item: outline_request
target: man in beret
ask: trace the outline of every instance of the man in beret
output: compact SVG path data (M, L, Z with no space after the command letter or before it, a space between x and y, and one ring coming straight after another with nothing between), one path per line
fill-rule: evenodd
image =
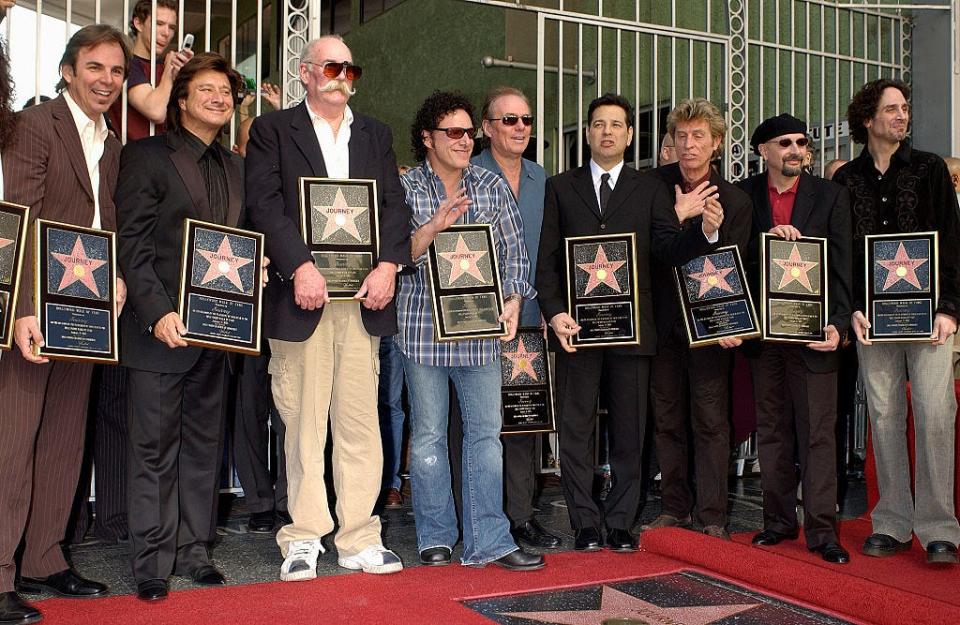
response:
M802 172L807 139L805 122L786 113L761 122L751 137L751 146L766 164L766 170L737 184L752 197L754 210L748 272L753 282L755 301L762 302L758 289L760 232L767 232L792 242L803 236L828 238L828 291L830 295L823 340L805 344L750 341L745 351L751 358L756 409L759 459L762 469L763 511L764 529L753 538L753 545L770 546L799 536L795 503L798 479L803 486L804 530L808 550L819 553L825 561L838 564L849 562L849 553L840 545L836 529L836 506L837 494L835 436L839 358L836 350L849 324L851 308L851 225L848 193L843 187ZM800 470L797 475L794 458L799 458Z

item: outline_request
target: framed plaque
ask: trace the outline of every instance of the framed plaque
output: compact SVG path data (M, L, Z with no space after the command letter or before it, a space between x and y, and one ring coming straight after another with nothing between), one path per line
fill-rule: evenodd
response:
M761 233L761 316L762 338L767 341L809 343L825 340L824 328L829 314L828 297L828 279L827 238L803 237L795 241L790 241L768 233Z
M498 320L504 309L501 285L491 226L487 224L451 225L437 236L428 248L427 258L436 341L442 342L471 339L498 338L506 335L506 324Z
M0 201L0 349L11 349L13 342L13 327L21 273L27 242L27 234L29 223L29 207Z
M43 347L33 346L37 355L55 359L116 363L119 357L116 318L116 236L112 232L38 219L35 226L36 242L34 271L36 312L45 343Z
M930 342L939 293L938 234L936 231L865 236L866 280L865 312L871 326L867 331L867 338L872 341Z
M510 341L501 344L501 358L502 386L501 391L503 422L501 433L505 434L555 431L555 424L552 385L552 371L543 331L540 327L527 327L518 329L516 336Z
M178 311L187 332L182 338L189 344L253 355L260 354L262 299L263 234L195 220L187 218L184 223L184 236Z
M351 179L305 178L300 178L301 231L319 270L325 279L331 300L352 300L368 274L377 265L379 245L377 186L375 180Z
M569 313L582 329L570 339L571 345L577 347L601 347L638 345L640 341L635 233L617 234L566 238L567 295Z
M751 296L746 284L745 274L738 248L734 246L719 247L712 253L698 257L675 269L676 276L685 325L690 346L697 347L715 344L722 338L752 338L760 336L760 330Z

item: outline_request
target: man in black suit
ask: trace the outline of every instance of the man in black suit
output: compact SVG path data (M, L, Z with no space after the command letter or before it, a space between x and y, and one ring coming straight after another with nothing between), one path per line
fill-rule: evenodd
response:
M128 507L133 571L141 600L162 600L167 594L167 577L174 572L206 585L224 584L224 577L211 563L207 545L213 539L224 427L224 386L227 361L225 352L187 345L182 336L186 331L177 311L184 221L186 217L233 226L242 223L242 170L240 160L218 142L222 127L231 120L241 79L224 58L214 53L198 54L180 70L174 82L168 112L169 133L128 144L122 152L120 180L115 197L118 213L118 258L129 285L128 305L121 319L121 360L129 369Z
M669 189L663 183L624 166L623 155L633 136L633 108L623 96L608 94L593 101L588 108L587 142L591 149L590 164L547 179L537 270L536 288L541 309L552 329L549 338L550 349L556 352L556 390L563 489L578 550L591 551L601 549L601 524L607 527L606 545L615 551L628 552L637 548L628 530L639 506L641 453L647 410L647 391L651 356L655 353L657 336L653 317L649 266L651 251L669 263L677 265L708 250L724 217L718 206L705 205L702 230L670 228L670 220L675 220ZM581 328L567 311L565 237L631 232L636 234L640 332L639 346L577 350L570 345L570 338ZM610 461L615 483L605 499L603 516L592 496L594 427L598 393L607 395Z
M380 122L353 112L347 104L362 69L353 63L350 50L338 36L325 36L307 44L299 69L307 94L300 106L263 115L252 124L246 159L247 205L253 227L266 235L266 248L277 274L264 295L264 323L272 354L269 366L276 407L286 426L285 439L289 512L293 522L279 529L277 541L285 560L279 573L284 582L315 578L322 537L334 529L324 482L324 453L328 416L332 425L333 473L339 529L334 540L340 566L370 573L390 573L403 569L400 559L382 545L380 519L372 514L381 486L382 454L377 401L379 338L397 333L396 307L393 298L398 267L411 265L409 212L400 183L389 128ZM376 179L380 239L379 263L366 277L355 297L358 301L329 303L327 288L300 231L300 177Z
M692 437L696 488L696 516L707 535L727 540L727 480L730 452L729 398L731 354L718 344L691 350L677 291L674 267L655 261L651 274L654 290L654 311L658 333L658 351L651 364L651 393L657 457L661 468L662 513L643 529L690 524L694 508L694 498L688 469L692 462L688 441ZM719 233L718 246L736 245L745 256L750 235L752 208L749 196L721 177L711 164L721 153L727 125L720 111L704 98L682 100L667 118L667 136L672 137L678 162L660 167L652 173L674 190L676 218L671 225L675 229L697 228L702 222L701 205L720 205L725 219Z
M752 241L747 271L753 280L755 302L761 301L757 286L760 277L759 234L767 231L792 242L802 236L827 237L829 307L824 340L805 345L750 342L748 353L752 360L763 505L764 529L753 538L754 545L773 545L799 535L795 503L798 480L794 458L799 458L804 510L804 531L808 548L830 563L848 563L849 555L840 544L836 531L836 509L837 493L835 435L839 357L836 350L850 323L852 244L850 205L847 191L841 186L802 172L804 148L808 142L805 122L785 113L762 122L750 138L754 151L765 160L766 171L738 183L753 199L754 212Z

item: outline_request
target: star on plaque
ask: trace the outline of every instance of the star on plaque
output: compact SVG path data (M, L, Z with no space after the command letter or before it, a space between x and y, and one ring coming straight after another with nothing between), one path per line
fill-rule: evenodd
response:
M476 251L470 250L462 235L458 235L455 250L452 252L440 252L439 255L451 263L451 267L448 282L451 285L464 274L468 274L474 277L483 283L485 280L477 264L479 260L489 252L485 251Z
M727 292L734 293L733 289L726 280L726 276L735 270L733 267L729 267L717 269L709 257L705 257L702 270L699 272L689 274L690 277L700 282L698 297L702 297L712 289L716 288Z
M209 266L200 284L205 285L220 277L224 277L238 289L244 292L244 287L238 269L253 262L253 259L235 256L228 237L225 235L216 251L204 250L196 250L200 255L209 262Z
M627 262L625 261L609 261L603 246L598 244L595 260L591 263L577 263L578 267L589 274L588 282L584 292L585 296L601 284L605 284L616 292L621 293L622 289L615 277L615 272Z
M327 218L320 240L326 240L338 230L342 230L361 243L363 240L356 224L356 219L369 208L361 206L349 206L344 197L342 189L338 189L332 206L319 206L318 211Z
M512 352L503 351L503 355L511 361L513 365L510 380L512 381L520 375L524 373L531 377L534 381L540 381L533 366L533 362L537 359L541 357L542 353L535 351L528 351L523 342L522 337L519 337L516 351Z
M72 251L68 254L52 252L52 256L64 266L64 272L57 292L61 292L75 282L79 282L89 289L96 297L100 296L93 273L97 269L106 264L107 260L94 259L87 256L81 237L77 236Z
M899 281L904 280L918 289L922 288L916 273L916 270L929 261L926 259L911 259L905 249L903 243L900 243L894 258L889 260L880 260L876 262L889 271L888 272L883 288L884 292Z
M500 615L560 625L595 625L609 619L633 619L652 625L682 624L687 625L707 625L747 611L761 604L742 604L680 607L661 607L610 587L602 586L600 608L596 610L520 612L501 612Z
M797 282L810 292L813 293L813 288L810 282L809 271L818 265L818 262L806 261L803 260L796 244L794 244L791 251L788 259L773 259L774 263L783 269L783 274L777 289L781 289L793 282Z

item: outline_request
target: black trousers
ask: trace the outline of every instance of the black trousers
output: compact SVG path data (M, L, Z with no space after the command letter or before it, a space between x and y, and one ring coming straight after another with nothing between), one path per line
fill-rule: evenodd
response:
M270 378L267 371L270 355L268 349L257 356L248 356L238 359L239 371L234 380L234 394L232 428L232 443L235 467L243 490L247 508L252 514L287 509L287 495L286 464L283 450L285 427L274 406ZM275 462L276 466L275 480L268 463L271 443L268 423L276 434Z
M680 518L694 513L694 496L689 473L692 459L696 484L696 516L703 525L725 526L727 521L728 470L730 457L729 378L731 354L718 347L713 346L690 349L685 337L661 341L658 353L652 360L651 377L651 391L655 428L655 444L661 472L662 512ZM693 450L688 447L692 438Z
M559 450L562 485L572 528L599 527L603 522L610 529L629 529L633 522L639 505L641 489L640 482L644 433L647 416L648 387L650 368L650 357L624 355L604 349L583 349L571 354L561 351L556 353L556 402L559 432ZM600 393L604 394L608 408L608 429L609 459L614 483L604 502L602 513L592 495L595 451L596 407Z
M799 460L799 478L803 485L804 529L808 547L813 548L837 539L835 526L837 493L835 435L837 396L837 372L815 373L808 369L803 354L806 346L763 344L760 356L752 360L753 381L757 411L758 447L763 495L764 528L787 534L797 532L796 495L798 480L795 459Z
M224 433L224 390L226 359L224 352L205 349L192 369L185 373L163 373L129 370L128 455L128 504L133 573L137 582L158 578L164 579L174 572L187 574L210 561L207 547L215 535L216 509Z

